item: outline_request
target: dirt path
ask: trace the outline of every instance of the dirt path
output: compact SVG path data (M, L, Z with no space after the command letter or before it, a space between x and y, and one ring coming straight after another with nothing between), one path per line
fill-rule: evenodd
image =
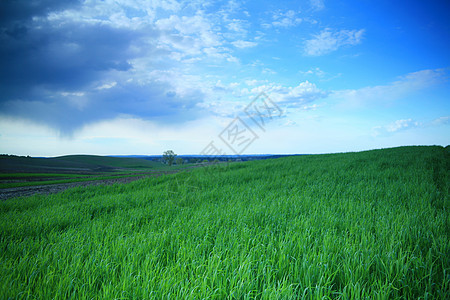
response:
M127 183L144 178L149 177L157 177L166 174L170 174L179 172L179 170L175 170L173 171L169 171L150 173L148 175L129 177L116 178L112 179L98 180L79 182L45 185L12 188L0 189L0 200L4 200L16 197L29 196L36 194L46 194L57 193L65 190L69 188L84 186L99 185L110 185L118 183Z

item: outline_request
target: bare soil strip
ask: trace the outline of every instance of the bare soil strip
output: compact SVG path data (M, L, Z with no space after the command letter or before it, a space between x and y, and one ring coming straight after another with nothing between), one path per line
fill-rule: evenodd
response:
M67 183L46 185L32 186L0 189L0 200L6 200L12 198L18 197L29 196L36 194L48 194L57 193L65 190L70 188L83 186L100 185L111 185L119 183L123 184L144 178L149 177L157 177L165 174L169 174L179 172L179 170L175 170L173 171L164 171L156 173L148 173L148 175L129 177L125 177L110 179Z

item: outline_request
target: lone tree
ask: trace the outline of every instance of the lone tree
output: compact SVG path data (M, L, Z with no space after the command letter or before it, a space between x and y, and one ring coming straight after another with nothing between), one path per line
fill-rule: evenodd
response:
M182 165L184 161L183 160L181 157L178 157L176 160L176 164L178 165Z
M163 153L163 162L168 164L170 166L172 165L174 161L176 156L177 156L172 150L168 150Z

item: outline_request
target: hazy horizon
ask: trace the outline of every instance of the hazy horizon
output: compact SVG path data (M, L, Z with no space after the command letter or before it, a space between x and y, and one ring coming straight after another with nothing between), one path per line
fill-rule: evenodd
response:
M292 156L330 154L335 154L357 152L362 152L376 150L390 149L395 148L412 146L413 147L428 147L435 146L446 147L450 145L438 145L434 144L432 145L402 145L390 147L378 148L366 149L351 151L330 152L314 153L255 153L235 154L213 155L200 154L190 153L180 153L174 152L178 156L189 156L220 157L233 156L237 157L242 156L242 157L261 156ZM130 157L159 157L163 155L163 153L157 154L102 154L80 153L68 153L52 156L29 156L35 158L52 158L68 156L94 156L117 157L121 157L125 158ZM20 155L12 153L0 153L0 155L7 155L25 157L30 155ZM171 150L170 148L165 150Z

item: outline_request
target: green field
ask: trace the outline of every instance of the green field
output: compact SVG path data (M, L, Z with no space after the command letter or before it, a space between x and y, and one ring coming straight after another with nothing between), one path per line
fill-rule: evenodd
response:
M42 177L35 176L41 180L31 181L9 183L5 183L1 182L1 175L0 178L0 191L4 188L28 187L33 186L51 185L56 184L71 183L91 181L104 180L123 178L135 177L144 176L141 174L151 174L147 173L132 174L128 173L124 174L120 173L115 173L112 175L95 176L85 175L61 174L50 174L53 176L48 176L49 174L41 174ZM18 179L24 179L28 180L38 174L31 174L33 176L29 176L30 174L26 173L22 173L21 176L14 176ZM44 178L48 178L49 179L42 180ZM17 173L12 175L18 175Z
M176 174L140 180L124 185L76 188L57 194L7 200L0 204L0 298L26 299L79 299L225 299L362 299L450 299L449 182L450 155L447 148L431 146L427 147L404 147L353 153L302 156L206 167Z
M52 173L75 174L88 174L102 172L107 172L129 170L154 170L152 169L162 170L170 168L170 167L161 163L140 158L114 157L90 155L73 155L47 158L22 157L1 155L0 158L0 173Z
M153 175L158 172L174 171L192 167L192 164L175 165L169 166L160 162L152 161L140 158L134 158L112 157L89 155L73 155L50 158L17 157L4 155L0 157L0 189L10 188L36 186L89 181L104 180L147 175Z

